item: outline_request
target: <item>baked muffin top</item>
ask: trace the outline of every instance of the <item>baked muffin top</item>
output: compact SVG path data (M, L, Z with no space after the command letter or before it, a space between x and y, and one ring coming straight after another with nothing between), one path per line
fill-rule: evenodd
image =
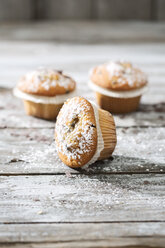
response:
M57 118L55 129L55 136L56 146L60 159L67 165L74 168L84 166L94 155L96 150L97 144L97 137L96 122L93 108L90 102L85 99L81 97L75 97L66 101L61 109Z
M110 61L110 62L97 66L91 71L90 76L90 80L94 83L102 87L110 90L119 91L125 91L137 89L142 87L147 84L147 78L145 74L139 69L133 66L131 63L127 62L123 62L119 61L115 62L114 61Z
M42 68L28 73L24 76L22 77L17 86L18 89L25 93L42 96L48 96L52 97L57 95L66 94L71 92L75 89L76 85L75 81L71 78L63 74L62 71L58 71L53 69Z

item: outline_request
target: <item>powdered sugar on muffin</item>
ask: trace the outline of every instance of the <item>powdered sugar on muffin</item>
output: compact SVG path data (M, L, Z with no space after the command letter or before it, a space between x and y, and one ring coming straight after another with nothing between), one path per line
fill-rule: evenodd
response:
M102 87L112 90L127 90L136 89L142 87L147 84L147 78L146 74L139 69L135 67L130 63L129 62L115 61L111 61L107 63L99 66L98 66L93 69L93 72L90 77L93 82Z
M91 104L85 99L80 97L76 97L69 100L65 103L58 116L55 129L55 137L57 150L65 162L74 164L74 159L76 164L84 164L90 160L94 154L96 149L97 141L97 136L96 125L93 108Z
M24 92L26 93L39 95L50 96L54 96L60 94L64 94L73 91L75 88L75 81L69 77L65 75L60 71L54 70L55 69L44 68L40 68L40 69L27 73L20 81L18 84L18 88Z
M137 68L132 66L133 65L127 62L119 62L121 61L115 62L112 61L106 64L106 69L108 70L110 79L113 79L113 77L117 77L117 78L114 83L118 82L120 84L125 84L127 81L129 85L132 86L136 83L139 87L142 82L146 82L147 79L145 74Z

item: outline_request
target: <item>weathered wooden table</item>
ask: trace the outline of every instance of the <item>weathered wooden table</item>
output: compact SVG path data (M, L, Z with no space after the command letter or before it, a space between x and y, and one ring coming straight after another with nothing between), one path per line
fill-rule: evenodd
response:
M165 247L165 31L165 25L159 23L156 27L151 24L115 24L108 29L108 24L90 24L76 23L73 29L71 24L63 23L57 25L51 24L27 24L22 26L11 25L1 26L0 33L0 81L1 85L0 96L0 247L109 247ZM65 70L77 80L79 92L84 96L90 99L94 99L93 93L87 87L88 70L93 65L117 58L124 58L138 64L149 76L150 90L143 98L140 106L137 112L126 115L115 115L117 129L118 143L112 158L101 162L97 162L86 170L77 171L68 168L61 163L56 154L54 142L54 123L30 117L25 115L21 101L12 96L11 88L23 73L40 65L53 66ZM72 37L69 36L69 30L72 30ZM74 35L76 44L74 44Z

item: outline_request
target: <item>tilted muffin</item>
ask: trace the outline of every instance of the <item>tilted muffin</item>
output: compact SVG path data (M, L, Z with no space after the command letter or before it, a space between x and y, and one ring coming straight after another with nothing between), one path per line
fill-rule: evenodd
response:
M55 138L56 146L60 159L67 165L73 168L76 168L91 164L98 160L104 159L110 157L115 148L116 144L116 132L114 120L111 114L108 112L97 108L95 104L88 101L82 97L75 97L66 101L61 109L57 118L55 129Z
M71 78L63 74L62 71L58 71L53 69L42 68L28 73L23 77L22 77L17 86L14 90L14 95L18 97L23 99L25 108L27 114L45 119L55 119L57 115L65 100L76 95L76 85L75 81Z
M90 80L89 84L92 89L96 92L96 98L98 103L100 107L113 113L125 113L133 111L137 109L142 94L146 91L147 79L146 75L139 69L133 66L131 63L118 61L116 62L111 61L111 62L93 68L90 74Z

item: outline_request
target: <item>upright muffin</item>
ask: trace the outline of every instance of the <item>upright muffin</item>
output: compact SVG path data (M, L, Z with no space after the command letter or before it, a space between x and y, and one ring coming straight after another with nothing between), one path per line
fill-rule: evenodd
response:
M98 66L92 69L90 75L90 79L89 86L96 92L96 96L97 102L100 107L113 113L124 113L131 112L136 110L139 104L140 99L143 93L146 91L147 79L146 75L139 69L135 67L130 63L117 61L118 62L111 61L111 62Z
M62 71L58 71L53 69L47 69L43 68L28 73L22 77L17 86L14 90L14 95L18 97L23 99L24 103L25 110L27 114L37 117L50 120L55 119L57 115L65 100L76 95L76 85L75 81L71 78L63 74Z
M81 167L86 165L87 166L93 163L98 160L104 159L110 157L115 148L116 144L116 130L114 120L111 114L108 112L97 108L95 104L88 101L82 97L75 97L70 99L65 102L58 115L55 127L55 139L57 151L60 158L65 164L73 168Z

